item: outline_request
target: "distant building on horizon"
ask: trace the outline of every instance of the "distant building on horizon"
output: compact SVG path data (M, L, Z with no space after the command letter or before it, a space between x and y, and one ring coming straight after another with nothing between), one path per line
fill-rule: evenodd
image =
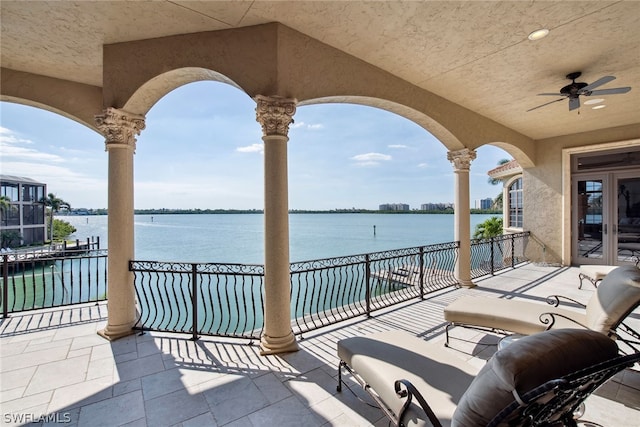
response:
M426 204L421 204L420 210L427 211L435 211L442 210L442 211L451 209L455 208L453 203L424 203Z
M46 184L38 182L30 178L6 175L0 175L0 196L4 196L8 204L7 208L3 207L0 222L0 230L4 233L13 231L21 237L13 240L3 235L3 245L9 240L11 244L26 245L44 243L46 236L46 229L45 206L42 202L46 193Z
M493 204L493 199L491 198L484 198L486 199L481 199L475 200L475 206L473 206L477 209L487 210L492 208Z
M383 204L379 205L379 210L382 211L409 211L411 207L407 204L399 203L395 203L393 204Z

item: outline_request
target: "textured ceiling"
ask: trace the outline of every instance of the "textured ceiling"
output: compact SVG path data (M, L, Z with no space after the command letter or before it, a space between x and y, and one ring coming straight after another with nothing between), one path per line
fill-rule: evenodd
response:
M1 20L0 59L2 67L100 86L102 81L102 45L172 35L224 29L274 22L279 22L396 75L406 80L535 139L640 123L640 1L508 1L423 2L417 1L208 1L100 2L17 1L3 0L0 4ZM555 98L536 96L540 92L556 92L569 82L564 75L574 71L583 71L580 81L590 83L605 75L614 75L617 79L600 88L632 86L628 94L604 96L606 108L596 111L585 105L578 111L569 111L565 100L530 112L526 110ZM540 27L551 29L549 36L536 42L528 41L527 34Z

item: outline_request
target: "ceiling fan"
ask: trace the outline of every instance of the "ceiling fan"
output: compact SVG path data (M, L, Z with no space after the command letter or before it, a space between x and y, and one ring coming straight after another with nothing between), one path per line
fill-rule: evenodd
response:
M613 76L604 76L590 84L574 81L581 76L581 72L574 72L566 75L566 79L572 80L572 83L560 89L560 93L540 93L539 96L561 96L563 97L527 110L528 112L565 99L569 98L569 110L571 111L580 108L580 102L579 96L605 95L620 94L626 93L630 91L632 87L624 87L605 89L593 90L617 78Z

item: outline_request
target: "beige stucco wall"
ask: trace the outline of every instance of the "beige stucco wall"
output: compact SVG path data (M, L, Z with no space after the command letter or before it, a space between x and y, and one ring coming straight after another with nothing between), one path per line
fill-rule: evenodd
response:
M3 67L0 71L0 81L1 93L0 100L18 103L48 110L64 116L78 122L95 130L94 115L101 111L102 101L102 89L98 87L7 69Z
M523 168L525 228L534 234L530 248L546 248L533 259L548 262L571 262L566 254L570 239L567 235L568 219L566 180L562 157L562 149L640 138L640 126L634 125L537 141L531 139L469 110L410 84L384 71L345 53L280 24L274 23L229 30L206 32L107 45L103 52L104 86L100 88L2 68L1 99L37 106L64 115L95 129L94 116L107 107L115 107L143 115L168 92L184 84L200 80L215 80L234 85L252 97L256 95L277 95L297 99L300 105L329 102L349 102L373 106L397 113L415 122L437 137L450 150L475 149L485 144L492 144L503 148L517 160Z
M527 137L436 95L408 83L376 67L280 24L275 23L229 30L198 33L108 45L104 46L104 107L122 108L133 113L144 115L158 99L174 88L192 81L207 79L224 81L240 88L252 97L259 95L274 95L297 99L301 105L322 102L353 102L381 108L397 113L419 124L433 134L450 150L478 147L486 143L507 142L523 153L523 162L535 162L533 141Z
M524 168L523 175L524 220L525 229L531 232L532 236L527 255L536 262L560 263L569 266L573 261L571 257L571 178L569 158L563 151L598 150L606 150L628 145L637 145L640 134L640 126L626 126L612 129L606 132L593 132L566 136L545 140L536 141L536 167Z
M523 219L524 229L531 233L527 256L535 262L562 263L562 243L560 229L562 221L562 194L561 149L547 149L538 151L538 163L536 167L523 170Z

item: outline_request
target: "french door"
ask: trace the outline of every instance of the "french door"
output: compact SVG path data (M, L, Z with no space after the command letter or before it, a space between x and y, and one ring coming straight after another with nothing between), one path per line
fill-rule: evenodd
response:
M627 263L635 263L640 256L640 171L608 172L574 175L572 184L573 204L573 259L576 264L594 264L617 265Z

